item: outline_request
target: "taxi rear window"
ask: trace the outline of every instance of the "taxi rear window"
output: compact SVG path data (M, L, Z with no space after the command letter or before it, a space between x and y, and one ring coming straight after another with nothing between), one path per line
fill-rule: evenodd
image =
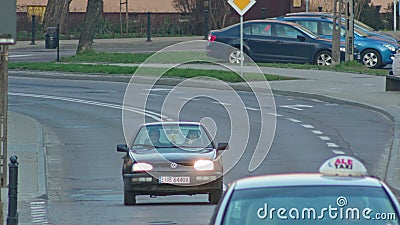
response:
M299 187L285 187L256 189L238 190L233 193L223 219L223 224L230 225L249 224L253 225L278 224L341 224L361 224L366 225L371 224L399 224L399 214L394 208L392 202L382 188L368 187L326 186L303 186Z

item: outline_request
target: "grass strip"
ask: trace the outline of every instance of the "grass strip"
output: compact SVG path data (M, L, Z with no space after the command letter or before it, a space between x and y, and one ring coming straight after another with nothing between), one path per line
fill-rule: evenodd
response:
M33 63L29 62L25 62L21 63L17 62L12 62L8 65L9 69L22 70L49 71L57 71L90 74L134 74L138 68L138 67L121 66L111 65L77 64L73 63L47 63L37 62ZM166 70L168 71L163 76L184 78L205 77L203 78L209 77L216 78L228 82L243 82L243 79L236 73L229 71L213 70L191 69L174 68L169 70L165 68L140 68L140 75L152 75L159 74ZM263 75L268 81L285 80L292 80L296 78L275 75L265 74ZM262 74L247 73L243 73L247 81L259 81L265 79L259 76Z

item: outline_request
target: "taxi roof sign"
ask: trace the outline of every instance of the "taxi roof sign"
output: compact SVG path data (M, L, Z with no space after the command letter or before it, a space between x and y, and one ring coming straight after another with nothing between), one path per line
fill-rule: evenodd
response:
M254 0L228 0L228 2L235 10L240 16L242 16L257 2Z
M320 173L324 175L337 176L366 176L367 174L367 170L363 164L358 160L352 157L348 156L338 156L329 159L322 164L319 170Z

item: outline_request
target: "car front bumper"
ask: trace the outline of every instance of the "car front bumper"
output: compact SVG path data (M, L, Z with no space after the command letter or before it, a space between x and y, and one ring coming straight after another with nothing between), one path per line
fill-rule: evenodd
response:
M179 174L172 173L158 174L155 176L146 173L126 174L123 175L124 184L125 190L138 194L151 195L190 194L194 194L209 193L210 191L222 189L222 172L216 172L215 171L206 173L202 172L197 174L180 172ZM184 177L190 177L190 183L186 184L179 184L161 183L160 178L161 176Z

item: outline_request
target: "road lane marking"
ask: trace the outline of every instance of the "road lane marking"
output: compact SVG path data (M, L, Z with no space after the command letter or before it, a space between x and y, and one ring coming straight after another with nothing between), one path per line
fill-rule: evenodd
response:
M173 89L159 88L148 88L143 90L150 91L170 91Z
M26 54L24 55L9 55L9 58L15 58L26 57L33 56L30 54Z
M249 107L244 107L245 109L253 111L260 111L260 109Z
M324 133L318 130L312 130L311 132L317 135L321 135Z
M78 99L66 97L55 96L45 95L36 94L20 93L16 93L10 92L7 94L14 96L30 97L47 99L64 101L92 105L106 107L110 108L127 110L128 111L133 112L147 116L157 121L162 121L168 118L168 117L160 115L158 113L133 107L125 106L123 106L115 104L105 103L87 100Z
M286 118L289 120L295 123L300 123L301 121L296 119L290 118Z
M338 154L345 154L345 152L337 150L332 150L333 153Z
M272 115L278 117L284 116L279 114L273 113L268 113L266 114Z
M326 143L328 147L336 148L340 147L334 143Z
M214 101L210 103L219 104L225 106L229 106L232 104L220 102Z
M303 127L308 129L312 129L315 128L311 125L306 124L302 124Z
M324 141L328 141L331 139L329 137L325 136L319 136L320 139Z
M294 105L282 105L279 107L293 109L298 111L302 111L303 109L301 108L313 108L313 106L309 105L296 104Z

